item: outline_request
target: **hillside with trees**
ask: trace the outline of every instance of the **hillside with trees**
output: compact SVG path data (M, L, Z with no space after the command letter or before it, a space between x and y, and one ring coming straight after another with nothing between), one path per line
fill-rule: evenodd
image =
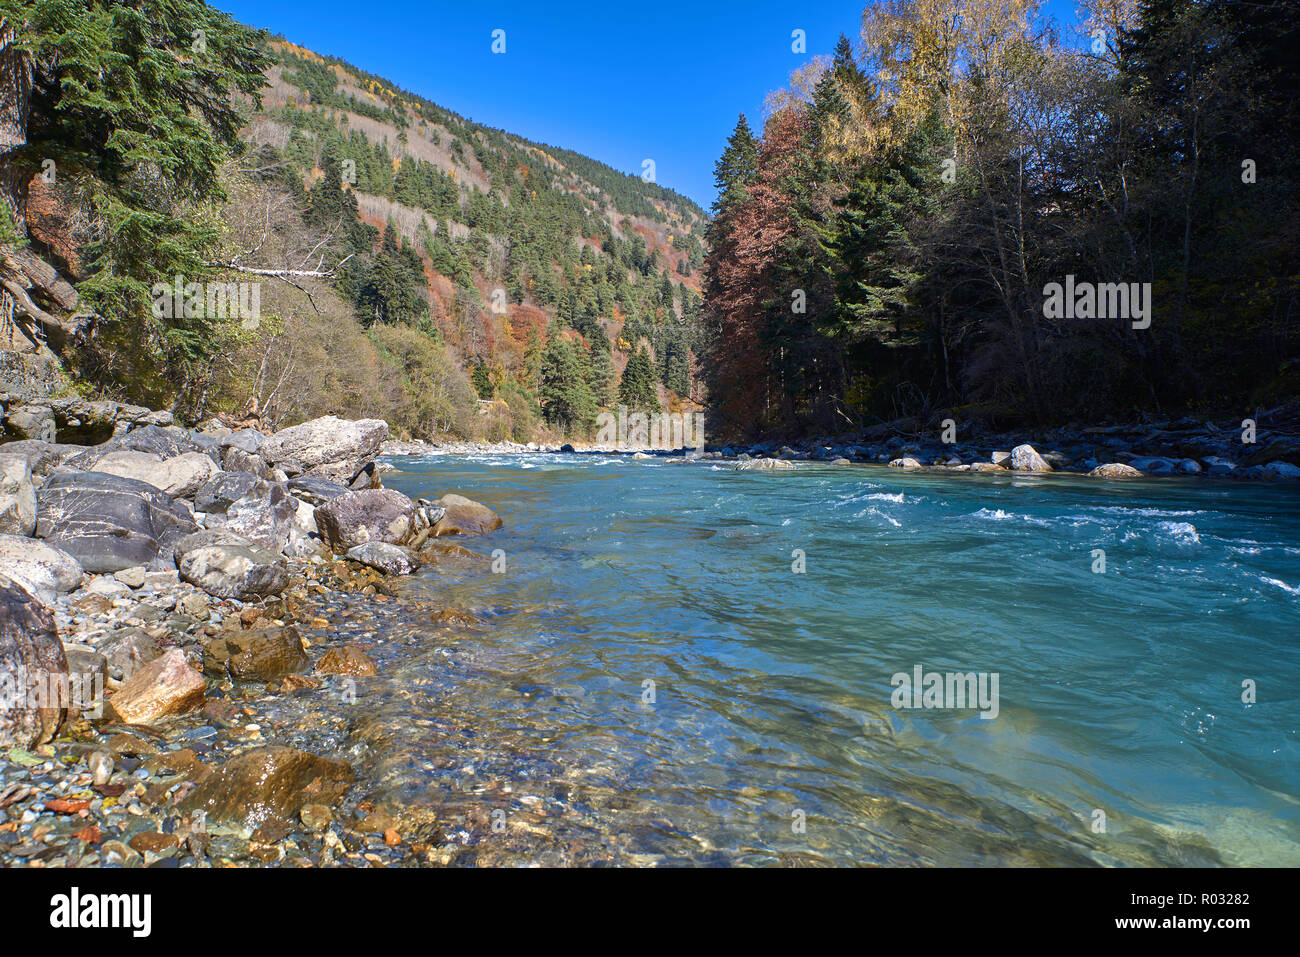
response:
M1300 380L1300 316L1297 309L1297 95L1300 91L1300 6L1282 1L1086 0L1082 47L1044 27L1032 0L880 0L864 10L860 45L842 37L833 57L799 71L791 88L774 97L761 131L741 117L715 170L719 196L708 232L706 377L716 436L799 435L849 431L886 420L937 421L940 415L1005 427L1220 412L1243 414L1295 398ZM1074 283L1151 289L1147 317L1048 308L1047 289Z
M196 0L128 5L110 0L0 0L0 70L10 90L0 122L0 249L5 252L6 302L17 301L17 324L7 348L57 359L73 388L174 411L192 422L217 414L254 416L270 428L324 413L383 416L411 437L497 439L591 435L597 412L627 394L645 406L697 409L704 213L684 196L582 156L478 124L362 70L250 29ZM254 322L204 313L158 316L153 289L178 277L185 283L257 283L261 313Z

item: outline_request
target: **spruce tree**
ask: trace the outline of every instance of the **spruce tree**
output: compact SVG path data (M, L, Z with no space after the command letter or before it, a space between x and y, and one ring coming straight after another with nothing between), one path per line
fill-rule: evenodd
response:
M543 414L549 423L567 433L583 434L589 431L594 422L597 410L595 399L591 392L583 367L573 343L560 330L553 330L542 357L540 396Z
M633 410L657 412L661 409L655 386L655 376L649 354L643 346L639 346L629 359L620 381L619 396L620 403Z

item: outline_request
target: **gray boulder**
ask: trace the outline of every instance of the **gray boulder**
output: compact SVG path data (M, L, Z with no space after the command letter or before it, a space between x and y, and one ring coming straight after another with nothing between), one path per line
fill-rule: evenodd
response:
M24 405L10 411L3 421L9 433L19 439L34 440L52 444L56 437L56 423L54 415L47 405Z
M259 455L272 466L291 474L309 473L337 482L350 482L366 462L374 457L388 436L388 424L379 418L350 421L328 416L275 432L259 449Z
M163 427L155 425L140 426L66 459L63 464L68 468L80 470L92 470L95 464L106 455L114 452L129 451L152 453L162 459L174 458L188 452L203 451L185 430L175 427Z
M403 544L412 534L416 528L415 504L403 494L388 489L349 492L318 507L314 513L317 529L328 546L336 553L345 553L353 547L373 541L397 545Z
M1130 465L1144 473L1158 475L1169 475L1175 471L1177 464L1174 460L1161 457L1138 457L1130 460Z
M50 473L67 458L85 450L82 446L62 444L29 439L6 443L2 448L4 453L22 455L28 459L32 476L41 477Z
M1088 474L1092 477L1115 478L1123 478L1142 477L1143 473L1134 467L1120 463L1106 463L1093 468Z
M66 688L68 670L64 649L58 637L52 612L25 589L9 580L0 577L0 748L18 747L27 748L54 738L65 716L67 702L59 694L59 688Z
M412 573L419 567L419 563L407 549L381 542L368 542L349 549L346 554L347 558L388 574L395 575L404 575Z
M20 582L30 576L39 581L52 581L55 591L59 593L71 592L80 586L84 578L84 572L78 561L66 552L45 542L20 536L4 534L0 536L0 573Z
M1212 477L1219 477L1232 474L1236 469L1236 464L1230 460L1217 456L1211 455L1202 460L1204 466L1207 474Z
M255 429L241 429L241 430L220 436L216 441L217 446L224 451L231 448L235 448L249 454L256 454L260 448L266 442L267 436Z
M1300 480L1300 467L1284 461L1274 461L1262 467L1262 476L1269 480L1291 481Z
M733 470L744 471L787 470L796 468L792 462L771 458L755 458L739 461Z
M68 553L88 572L111 573L137 565L151 565L166 544L198 528L182 503L172 501L165 493L145 482L97 472L69 472L52 475L40 491L36 535Z
M275 471L257 452L250 452L238 446L225 447L222 453L222 464L225 471L249 473L269 481L275 479Z
M1011 468L1018 471L1041 472L1053 472L1053 466L1048 462L1029 444L1021 444L1013 449L1010 456L1010 464Z
M218 598L247 600L280 594L288 583L288 567L277 554L241 537L225 531L225 541L182 548L179 542L177 548L180 577ZM189 536L184 541L192 541L197 537Z
M156 487L172 498L189 497L220 471L216 463L207 455L201 452L187 452L166 459L154 453L131 450L118 450L99 457L94 466L95 471L143 481Z
M325 479L315 475L301 475L290 480L288 484L290 491L298 498L312 505L318 506L346 494L350 489L345 485Z
M232 504L250 494L264 489L269 493L269 483L255 474L243 472L220 472L209 479L195 492L194 502L196 510L205 513L226 513Z
M274 484L255 489L228 507L225 528L248 539L261 546L275 552L282 551L289 542L299 507L298 501L286 492L282 485Z
M36 521L36 497L29 460L23 455L0 452L0 533L27 536L33 535Z
M179 567L184 556L189 552L208 547L222 545L241 546L252 544L245 537L224 528L202 529L186 535L174 541L171 545L171 556L175 565Z

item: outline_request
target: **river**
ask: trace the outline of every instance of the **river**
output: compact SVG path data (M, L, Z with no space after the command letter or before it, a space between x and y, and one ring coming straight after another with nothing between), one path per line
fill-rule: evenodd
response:
M426 807L448 838L474 847L459 863L1022 865L1300 865L1300 659L1296 647L1300 591L1300 500L1289 486L1169 479L1111 481L1065 476L906 473L881 467L802 466L789 472L733 472L727 463L540 454L395 458L385 484L418 498L459 491L499 511L506 526L489 537L460 543L480 555L422 570L403 590L444 615L385 610L387 625L362 619L382 673L363 688L366 718L351 739L371 799ZM997 676L997 707L895 708L895 675L916 671Z

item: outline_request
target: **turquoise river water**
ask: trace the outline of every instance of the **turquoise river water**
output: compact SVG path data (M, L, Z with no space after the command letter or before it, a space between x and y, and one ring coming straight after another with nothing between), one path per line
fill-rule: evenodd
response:
M381 740L390 757L372 773L379 786L437 803L481 790L474 782L493 777L540 809L497 861L722 864L1015 865L1019 864L1300 865L1300 496L1285 486L1186 480L1103 481L1063 476L907 474L881 467L802 465L794 471L736 472L726 463L543 454L395 458L385 483L417 498L464 493L501 513L503 530L461 543L505 568L426 568L408 589L473 615L477 626L425 643L417 632L392 649ZM996 718L973 707L895 708L893 675L935 672L998 675Z

